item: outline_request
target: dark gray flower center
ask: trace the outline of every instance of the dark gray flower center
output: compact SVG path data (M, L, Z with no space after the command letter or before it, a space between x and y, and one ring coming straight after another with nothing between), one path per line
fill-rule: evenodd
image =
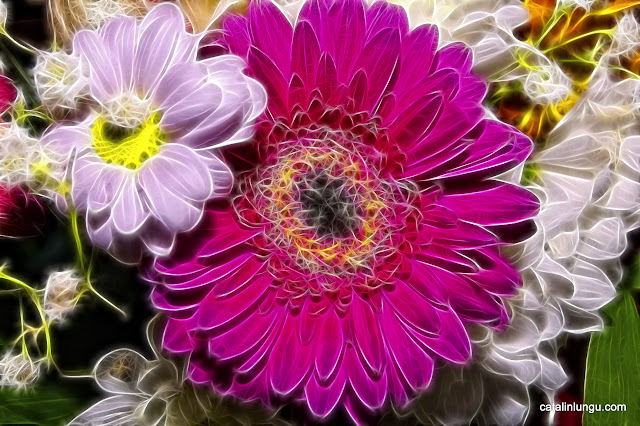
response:
M300 192L300 201L302 205L304 218L307 225L315 229L318 235L322 237L347 238L357 228L358 222L353 197L347 190L343 181L339 179L329 179L325 174L310 178Z

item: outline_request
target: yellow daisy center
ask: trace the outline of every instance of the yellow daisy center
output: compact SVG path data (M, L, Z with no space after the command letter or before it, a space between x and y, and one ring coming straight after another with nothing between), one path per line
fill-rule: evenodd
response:
M140 168L144 162L158 153L161 145L165 143L166 137L160 129L160 124L161 115L157 112L151 114L143 123L136 127L124 127L113 124L101 117L94 122L92 127L93 145L95 151L107 164L115 164L133 170Z

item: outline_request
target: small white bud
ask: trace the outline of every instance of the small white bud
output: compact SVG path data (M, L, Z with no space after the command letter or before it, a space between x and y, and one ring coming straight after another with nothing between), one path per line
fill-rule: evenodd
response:
M62 110L73 110L77 109L79 100L88 92L88 78L81 72L80 59L76 56L70 55L62 51L50 53L51 52L39 51L36 64L34 68L34 76L37 92L43 104L51 111Z
M20 354L16 355L9 352L4 355L0 360L0 387L9 387L17 389L26 389L35 383L39 378L41 371L41 361L34 362Z
M50 274L47 280L44 296L44 310L45 314L49 320L53 320L62 321L74 308L77 302L76 294L78 286L82 280L74 270L67 270Z

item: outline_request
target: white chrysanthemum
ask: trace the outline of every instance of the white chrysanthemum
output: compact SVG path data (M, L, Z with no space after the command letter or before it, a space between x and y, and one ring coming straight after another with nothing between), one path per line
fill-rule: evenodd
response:
M166 417L167 403L179 390L178 371L172 363L166 360L149 361L137 352L127 349L117 349L102 357L97 363L93 373L95 380L102 389L115 395L98 402L73 420L69 425L101 425L107 422L114 425L157 424Z
M540 214L537 219L538 233L510 253L523 272L524 284L519 296L511 300L513 319L507 331L479 337L476 347L480 364L463 373L472 380L480 380L480 385L465 381L460 391L468 387L467 401L487 419L497 423L496 413L510 413L509 418L502 418L507 424L520 424L528 411L527 386L535 386L546 392L550 400L568 378L556 358L558 341L566 334L578 334L601 330L604 324L598 310L612 300L621 277L619 258L626 247L626 233L640 226L640 142L639 100L640 81L630 79L615 83L601 67L596 73L589 88L576 105L550 134L545 149L532 160L539 180L533 188L542 201ZM490 387L494 389L510 389L506 392L481 392ZM447 412L434 410L443 419Z
M524 85L524 93L535 103L545 105L559 102L570 94L572 86L572 82L555 63L550 62L543 65L534 67L525 78Z
M0 387L8 387L18 389L25 389L31 386L37 381L40 376L42 363L39 361L33 361L20 354L14 354L9 352L0 357Z
M77 108L78 102L88 90L88 78L82 73L80 59L76 56L67 54L63 51L53 52L39 51L36 65L34 69L34 74L37 92L42 103L51 111L62 110L73 110Z
M114 426L143 425L191 425L208 423L217 424L262 424L285 425L286 423L273 418L273 413L262 407L253 407L246 404L235 404L219 397L207 390L199 390L190 385L185 379L185 374L172 362L162 357L158 352L153 336L157 335L157 321L153 319L148 329L149 342L156 356L154 360L148 360L137 352L129 349L117 349L102 357L97 363L93 372L93 377L102 390L112 395L96 403L70 422L70 426L101 426L107 424Z
M48 278L46 283L44 295L44 311L48 320L53 321L62 321L74 308L77 302L77 289L82 280L76 270L65 270L51 273Z
M635 79L614 81L604 68L599 68L593 78L590 87L583 95L580 100L552 133L549 138L548 148L539 157L541 162L554 165L553 171L560 169L565 176L579 176L579 171L588 170L592 187L590 204L610 216L615 212L619 213L626 232L640 226L640 161L640 81Z
M611 54L618 56L619 55L628 55L640 47L640 25L632 12L626 12L618 21L612 43L611 50Z

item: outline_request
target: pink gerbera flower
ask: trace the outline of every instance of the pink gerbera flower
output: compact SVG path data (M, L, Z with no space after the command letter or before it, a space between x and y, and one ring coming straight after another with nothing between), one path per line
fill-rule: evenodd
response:
M360 0L306 2L294 26L271 2L252 2L247 18L235 16L226 18L218 45L247 59L248 73L264 85L270 97L252 148L227 152L228 159L244 169L234 203L209 205L205 224L169 258L158 261L150 279L156 283L152 302L169 317L162 342L167 351L188 355L190 379L238 397L274 403L283 398L304 400L313 414L322 418L343 404L354 418L381 407L388 399L401 406L430 384L436 362L466 363L473 353L466 325L479 324L500 330L510 321L504 298L515 295L522 279L498 250L503 243L522 240L523 231L538 208L538 200L527 190L494 177L520 165L531 151L532 142L513 128L489 118L482 105L486 84L471 73L472 55L461 43L438 48L438 28L425 25L410 31L404 9L382 2L369 6Z

